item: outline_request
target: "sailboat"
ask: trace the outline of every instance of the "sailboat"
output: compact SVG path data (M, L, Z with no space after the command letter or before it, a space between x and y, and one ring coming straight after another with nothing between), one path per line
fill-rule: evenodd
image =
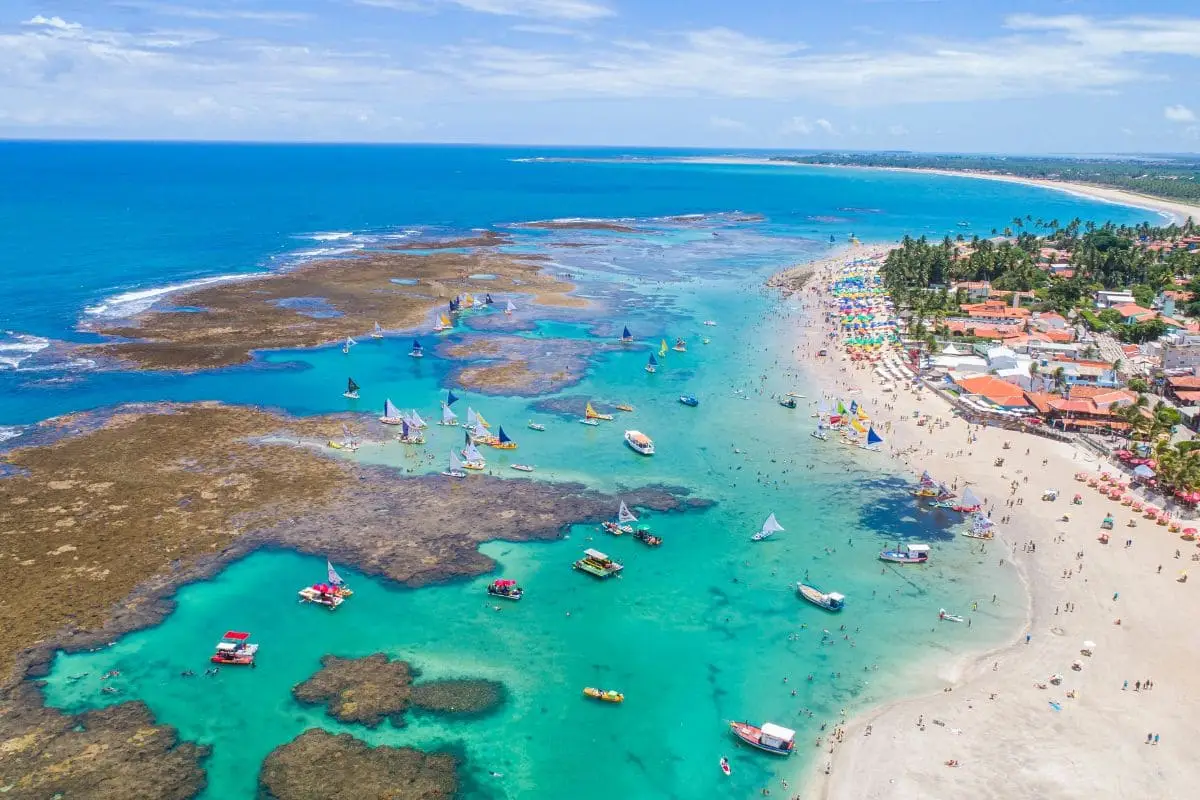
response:
M632 343L634 340L629 328L626 325L623 329L622 335L620 339L621 343L626 344Z
M348 399L359 399L359 387L352 378L348 378L347 388L342 396Z
M463 427L470 429L474 428L477 425L478 417L475 411L470 407L468 407Z
M668 352L668 347L665 339L661 339L660 348L658 353L659 357L665 357Z
M351 337L347 337L343 345L342 350L343 354L348 354L351 347L358 343Z
M407 419L401 420L401 432L397 439L404 444L425 444L425 439L419 428L412 425Z
M456 426L458 423L458 419L447 403L443 402L441 407L442 409L442 417L439 424L446 426Z
M816 429L810 433L812 437L822 441L827 441L828 438L823 421L819 419Z
M463 456L465 460L462 465L465 469L478 470L480 471L486 468L486 462L474 443L473 442L468 444L463 450Z
M510 301L506 301L505 314L511 316L516 309L515 305Z
M334 449L347 450L352 452L357 450L359 446L358 442L354 437L348 425L343 424L342 428L344 437L342 441L338 442L331 439L328 442L328 446Z
M480 424L477 419L477 422L473 429L468 429L468 441L486 445L493 446L499 442L499 439Z
M399 425L402 421L402 416L400 411L391 403L390 399L385 399L384 414L379 419L380 423L391 425Z
M490 424L485 420L481 414L476 413L476 420L478 424L486 428L490 428Z
M995 523L990 520L985 513L977 513L973 515L970 528L962 532L962 535L972 538L989 540L994 538L994 531Z
M331 562L327 558L327 575L328 583L335 588L335 594L342 597L352 596L353 592L334 568Z
M409 356L415 358L423 358L424 356L422 345L419 340L414 340Z
M517 443L507 436L502 426L500 426L498 435L493 442L489 442L490 446L497 449L502 449L509 450L517 448Z
M373 329L370 334L371 338L379 339L383 337L383 330L377 321L374 324Z
M765 521L760 531L752 536L752 541L762 541L768 538L777 532L785 530L778 522L773 512Z
M494 305L494 300L489 292L485 295L484 304L487 305Z
M649 357L648 361L645 367L645 371L649 373L655 373L657 369L658 362L654 354L652 352Z
M610 421L614 418L612 414L603 414L596 412L589 401L586 405L585 412L585 419L602 420Z
M687 347L685 341L681 338L677 338L675 343L673 347L674 350L680 352L686 352Z
M464 478L468 476L464 469L462 463L454 451L451 450L449 456L449 468L441 473L445 476L457 478Z
M411 424L420 430L428 427L428 425L419 415L414 408L409 418Z
M449 316L443 312L439 316L434 328L434 332L441 332L449 330L453 327Z
M868 432L865 445L860 446L864 449L869 450L878 450L884 441L882 437L877 434L873 426L871 426Z
M622 500L619 507L616 523L606 523L606 526L611 525L619 529L613 533L633 533L633 528L630 523L637 522L638 518L627 506Z

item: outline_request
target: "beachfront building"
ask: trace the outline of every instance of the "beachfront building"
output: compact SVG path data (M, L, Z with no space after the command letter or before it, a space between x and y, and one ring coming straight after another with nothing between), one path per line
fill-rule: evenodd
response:
M1015 384L990 375L969 376L965 375L952 375L948 378L963 399L969 399L973 405L994 406L1002 409L1022 411L1030 409L1031 403L1026 399L1024 390Z
M1095 387L1074 386L1064 395L1041 392L1026 393L1027 398L1047 424L1069 431L1083 431L1096 430L1118 432L1128 430L1130 424L1123 420L1119 413L1120 408L1136 403L1136 396L1131 392L1123 390L1112 390Z
M964 281L951 284L951 291L956 292L963 292L966 298L970 301L988 300L987 299L991 293L991 285L989 281Z
M1184 369L1194 370L1200 366L1200 335L1182 333L1162 338L1162 369L1166 372Z
M1164 394L1167 399L1176 403L1181 406L1191 406L1200 405L1200 378L1194 375L1171 376L1165 380Z
M1059 368L1063 370L1062 381L1069 386L1079 384L1112 388L1118 387L1120 383L1116 372L1109 363L1079 359L1059 359L1041 362L1038 371L1047 374L1055 374Z

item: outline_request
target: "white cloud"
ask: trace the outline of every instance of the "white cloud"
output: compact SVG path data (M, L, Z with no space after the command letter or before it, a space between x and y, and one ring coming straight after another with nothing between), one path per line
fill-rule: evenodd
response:
M48 17L39 14L21 24L28 26L40 26L52 28L60 30L76 30L82 28L82 24L69 22L58 16Z
M710 127L717 129L747 131L749 127L742 121L723 116L713 115L709 120Z
M893 136L900 137L908 135L909 131L903 124L893 124L888 127L888 133Z
M1167 120L1174 122L1192 122L1196 120L1196 115L1192 110L1180 104L1168 106L1164 109L1164 115Z
M833 125L828 119L820 118L815 121L815 125L827 134L832 135L837 135L837 131Z
M614 15L614 11L609 7L590 0L352 0L360 5L394 9L404 11L430 11L439 6L455 6L471 11L501 16L507 16L584 21L597 19Z
M812 133L814 129L812 124L806 118L799 116L795 116L785 122L781 129L783 133L805 135Z
M214 7L210 8L181 5L151 0L117 0L116 5L121 7L146 11L160 15L199 20L237 20L272 23L291 23L305 21L312 18L311 14L298 11L275 11L241 8Z

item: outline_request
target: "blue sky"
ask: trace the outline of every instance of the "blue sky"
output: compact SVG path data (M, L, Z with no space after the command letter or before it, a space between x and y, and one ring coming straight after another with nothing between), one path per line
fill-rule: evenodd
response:
M1171 0L740 0L84 0L4 0L0 5L0 136L14 138L135 138L339 141L405 141L1025 152L1200 152L1200 3Z

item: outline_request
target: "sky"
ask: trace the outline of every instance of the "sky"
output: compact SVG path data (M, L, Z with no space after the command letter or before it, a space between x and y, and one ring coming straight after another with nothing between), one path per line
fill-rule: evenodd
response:
M0 0L0 138L22 138L416 142L1031 153L1200 152L1200 2L1169 0L476 0Z

